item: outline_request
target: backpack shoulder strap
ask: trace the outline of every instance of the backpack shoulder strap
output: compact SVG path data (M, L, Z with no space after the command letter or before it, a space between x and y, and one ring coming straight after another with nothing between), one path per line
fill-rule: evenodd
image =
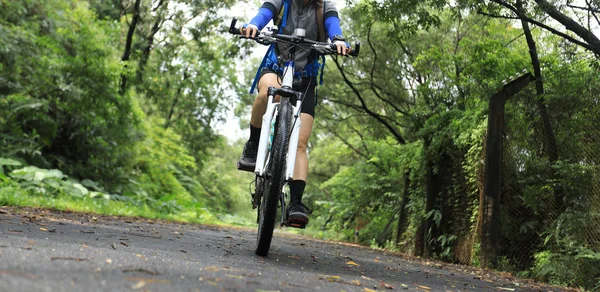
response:
M283 19L284 13L285 4L284 6L283 4L279 12L279 13L274 20L274 25L278 26L279 27Z
M326 40L326 36L324 26L324 18L323 20L324 12L324 0L315 0L315 6L316 4L315 10L316 14L316 18L318 29L318 41L323 42L327 41Z

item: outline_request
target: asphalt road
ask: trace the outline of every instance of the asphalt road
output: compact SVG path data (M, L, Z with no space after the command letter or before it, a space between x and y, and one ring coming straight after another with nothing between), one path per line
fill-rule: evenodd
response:
M257 291L520 291L560 291L555 288L462 267L395 255L354 245L314 240L276 230L269 256L265 258L254 255L255 230L174 223L170 222L43 210L0 207L0 291Z

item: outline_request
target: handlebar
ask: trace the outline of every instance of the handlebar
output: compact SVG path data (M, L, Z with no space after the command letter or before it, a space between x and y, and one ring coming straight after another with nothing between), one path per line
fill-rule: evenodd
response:
M278 41L283 41L292 43L297 44L307 44L320 53L325 55L330 54L337 54L337 48L335 45L325 42L318 42L307 39L300 37L282 34L278 34L273 32L262 32L254 38L241 35L240 29L236 27L237 20L235 17L231 22L228 32L234 35L238 35L242 38L247 38L255 40L258 43L265 45L269 45ZM348 55L356 57L359 53L360 49L360 42L356 42L353 48L351 47Z

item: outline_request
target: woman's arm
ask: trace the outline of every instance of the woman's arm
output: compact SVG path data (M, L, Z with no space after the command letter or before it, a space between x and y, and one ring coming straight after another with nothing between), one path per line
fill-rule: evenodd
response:
M325 18L324 23L325 28L327 32L329 38L333 41L336 36L341 37L343 36L342 30L340 26L340 19L335 15L336 16L332 16Z
M258 14L248 23L257 27L259 31L263 29L273 17L274 15L272 9L265 7L267 5L263 5L259 10Z

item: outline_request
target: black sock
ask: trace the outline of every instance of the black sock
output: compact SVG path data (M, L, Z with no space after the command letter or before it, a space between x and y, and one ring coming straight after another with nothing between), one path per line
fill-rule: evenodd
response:
M248 141L251 141L257 143L259 142L260 136L261 128L257 128L251 125L250 126L250 136Z
M301 203L302 198L303 194L306 184L306 182L302 180L294 180L289 183L290 193L290 203L292 204Z

